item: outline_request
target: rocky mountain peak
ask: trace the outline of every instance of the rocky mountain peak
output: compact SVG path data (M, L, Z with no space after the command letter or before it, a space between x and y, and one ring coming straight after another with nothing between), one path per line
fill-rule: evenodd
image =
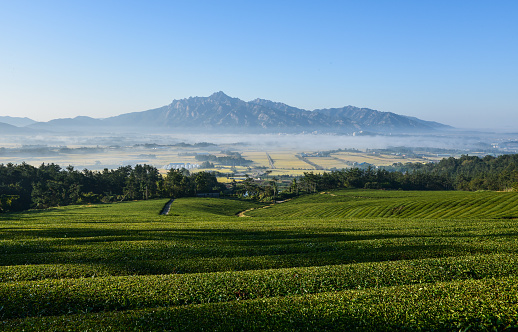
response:
M214 93L208 97L191 97L187 99L175 100L169 105L146 111L129 113L100 120L86 117L78 117L74 119L58 119L37 125L52 129L60 126L65 128L76 127L97 127L102 125L133 128L140 127L167 128L178 130L208 130L226 132L230 129L234 132L263 132L292 133L309 132L350 133L361 130L380 132L400 132L426 130L443 129L448 127L443 125L390 113L358 108L350 106L340 108L315 110L311 111L297 108L283 103L258 98L248 102L227 95L222 91Z
M212 100L221 101L232 99L232 98L227 95L222 91L218 91L220 92L216 92L209 96L208 98Z

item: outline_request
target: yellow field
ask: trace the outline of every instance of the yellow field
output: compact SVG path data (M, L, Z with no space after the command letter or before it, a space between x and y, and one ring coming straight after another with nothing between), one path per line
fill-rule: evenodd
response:
M243 158L254 161L254 166L263 167L269 167L269 163L265 152L263 151L247 151L242 153Z
M253 164L248 167L240 166L235 168L236 173L245 173L251 176L260 176L267 170L271 170L271 176L290 175L297 176L309 171L317 172L313 166L295 157L302 152L291 149L263 150L256 150L252 147L246 147L241 151L232 147L221 146L218 150L203 149L188 147L147 148L141 147L130 147L119 149L113 149L105 148L104 152L98 153L47 155L49 156L0 156L0 163L6 164L11 163L20 164L24 162L36 166L46 163L54 163L64 167L71 165L80 170L85 168L90 169L115 168L126 165L147 164L157 167L162 174L168 172L161 167L170 163L181 163L202 164L194 158L193 153L208 153L221 156L220 150L229 149L240 152L245 159L252 160ZM432 157L428 159L408 158L404 156L392 155L384 155L362 152L343 152L334 153L329 157L306 157L307 160L327 170L335 168L340 169L351 167L364 162L377 166L385 166L400 162L426 162L433 159L441 159ZM232 173L231 167L215 164L216 168L206 169L193 169L192 172L205 171L217 171L223 173ZM271 169L267 156L267 152L273 160L275 168Z
M217 177L217 181L220 183L231 183L232 181L233 180L226 177ZM236 180L236 182L240 182L238 181Z
M281 152L274 151L276 152L269 152L270 155L274 162L274 166L278 169L289 170L289 169L302 170L315 170L312 166L299 159L295 156L296 152L291 151Z
M337 168L338 169L346 168L348 167L346 163L343 160L330 157L306 157L306 159L320 166L325 169Z

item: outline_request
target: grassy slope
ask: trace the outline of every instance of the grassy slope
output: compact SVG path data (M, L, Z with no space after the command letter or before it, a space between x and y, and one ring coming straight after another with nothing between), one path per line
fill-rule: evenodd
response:
M474 218L481 219L518 219L518 194L513 192L507 193L483 192L444 192L416 191L412 192L398 191L348 190L325 192L318 195L309 195L270 209L259 210L246 214L252 216L283 218L371 218L458 219Z
M78 206L0 216L0 313L2 330L128 330L198 329L217 326L221 329L265 329L274 324L277 329L383 329L418 328L458 329L471 326L474 330L494 326L501 328L517 323L518 227L512 219L487 220L469 219L469 214L496 217L504 215L498 207L508 206L506 213L512 213L515 195L503 193L445 193L358 191L339 191L329 194L318 194L301 198L266 209L259 209L248 213L252 218L236 218L237 212L262 205L256 203L216 199L179 199L174 202L170 217L157 215L166 200L83 207ZM384 211L403 202L419 202L414 209L414 218L382 218L381 213L369 215L371 219L343 218L341 213L353 204L359 216L366 210ZM463 211L454 214L458 220L428 219L442 206L451 206ZM468 202L481 198L488 203L485 209L468 208Z

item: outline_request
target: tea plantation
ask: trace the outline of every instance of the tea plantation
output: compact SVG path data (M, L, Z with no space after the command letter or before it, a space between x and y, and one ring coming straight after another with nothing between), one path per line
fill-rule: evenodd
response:
M67 207L0 215L0 331L110 331L273 330L278 331L311 330L477 331L518 329L518 194L494 192L428 192L353 190L339 190L304 196L273 205L241 200L209 198L182 198L174 201L169 216L158 215L168 199Z

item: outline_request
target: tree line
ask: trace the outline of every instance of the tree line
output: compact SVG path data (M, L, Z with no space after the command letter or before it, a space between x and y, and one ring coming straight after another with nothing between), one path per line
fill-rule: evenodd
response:
M55 164L43 164L38 167L23 163L19 165L10 164L4 165L0 163L0 211L18 211L33 208L39 209L72 204L82 204L131 200L138 200L165 197L193 196L199 193L218 192L226 187L217 182L216 176L212 173L202 172L191 174L186 170L170 170L164 178L155 167L148 165L124 166L113 170L93 171L87 170L79 171L70 166L63 168Z
M317 174L312 172L305 172L303 176L293 178L289 181L280 181L276 178L264 181L257 181L250 177L241 182L232 181L227 188L224 184L218 183L215 172L203 172L191 173L186 169L179 170L171 169L164 178L154 166L146 165L126 166L111 170L95 171L85 170L79 171L70 166L64 169L54 164L42 164L38 168L24 163L19 165L7 164L0 164L0 211L16 211L34 208L46 208L56 206L157 198L194 196L200 193L223 192L228 195L263 200L275 200L279 198L339 188L353 188L407 190L518 190L518 155L504 155L497 157L488 156L481 158L474 156L462 156L458 158L446 158L437 163L400 163L387 167L350 168Z
M243 158L241 154L237 152L227 151L223 151L221 152L227 155L222 156L218 156L210 154L195 154L195 160L203 162L215 162L222 165L231 166L245 166L252 163L254 161Z
M387 170L402 172L406 174L411 173L422 173L444 178L448 181L451 189L472 191L481 190L488 190L501 191L514 189L518 189L518 154L508 154L495 157L489 155L482 157L464 155L459 158L450 157L443 159L437 163L430 163L426 164L418 163L395 164Z
M489 156L481 157L464 155L459 158L452 157L443 159L437 163L398 163L391 166L377 168L369 167L365 169L355 168L345 169L321 174L305 173L303 177L293 181L290 188L290 192L312 192L338 188L394 189L411 190L462 190L466 191L487 190L500 191L513 190L518 191L518 155L504 155L497 157Z

